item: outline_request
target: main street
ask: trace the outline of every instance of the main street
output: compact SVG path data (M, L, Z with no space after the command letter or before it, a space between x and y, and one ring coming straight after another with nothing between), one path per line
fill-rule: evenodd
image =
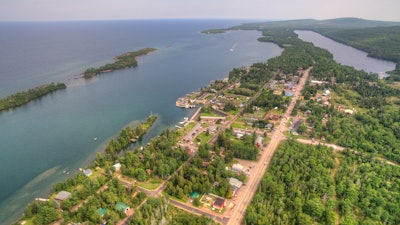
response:
M224 224L231 224L233 225L242 224L246 209L252 200L256 192L262 178L280 142L287 137L283 134L287 129L286 125L287 119L290 115L298 98L301 94L301 92L309 76L309 72L313 68L311 67L304 71L303 75L298 84L291 102L281 120L279 125L275 130L272 135L270 142L261 155L252 173L248 178L247 184L240 189L240 194L235 198L236 205L233 210L228 213L226 211L225 215L221 215L214 212L210 212L207 210L195 207L189 204L182 203L171 199L170 203L179 208L198 215L205 215L218 222ZM138 186L139 190L144 192L148 195L154 197L162 196L160 195L165 188L167 182L171 179L172 175L170 175L156 190L148 190ZM240 113L238 114L221 126L219 130L209 141L209 143L213 143L221 132L226 129L239 117ZM195 154L193 154L188 160L187 162L180 166L175 173L179 172L185 164L190 162L193 158ZM257 98L265 88L267 84L249 101L250 102ZM128 186L135 185L121 178L118 179ZM194 128L188 133L193 133L196 128ZM196 139L195 135L192 139ZM187 146L192 148L195 146Z
M298 99L309 76L309 72L313 68L311 67L304 71L303 75L297 87L291 102L282 118L279 126L275 130L272 135L270 142L261 155L253 173L248 179L247 184L244 191L240 195L234 210L227 224L235 225L242 224L246 209L250 203L254 196L256 192L262 178L280 142L286 138L283 132L287 130L286 123L287 119L290 115L292 111L297 100Z

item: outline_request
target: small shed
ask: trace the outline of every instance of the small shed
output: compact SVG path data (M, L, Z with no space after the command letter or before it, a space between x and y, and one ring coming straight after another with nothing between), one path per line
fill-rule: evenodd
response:
M71 193L66 191L62 191L58 192L56 196L54 198L55 200L62 201L69 198L71 195Z

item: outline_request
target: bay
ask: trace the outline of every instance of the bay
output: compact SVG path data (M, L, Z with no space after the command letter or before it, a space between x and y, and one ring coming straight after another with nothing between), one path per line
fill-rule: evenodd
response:
M367 55L369 54L365 52L344 44L337 42L322 35L318 33L312 31L300 30L295 31L299 38L305 41L312 42L315 46L326 49L332 53L335 61L344 65L350 66L356 68L354 69L363 70L369 73L375 73L379 74L381 78L387 76L386 72L395 70L396 64L393 62L374 58Z
M192 114L194 110L186 110L175 107L175 99L206 85L212 80L224 78L232 68L249 65L280 55L283 50L274 44L257 42L257 38L262 34L255 31L230 31L224 34L212 35L201 34L200 30L232 26L249 21L227 20L136 20L126 21L11 23L0 23L0 93L1 97L39 85L51 82L66 82L69 88L59 91L19 108L0 113L0 224L9 224L21 215L27 203L38 197L46 197L54 183L64 180L92 161L96 152L103 150L108 141L127 125L135 125L144 120L150 113L157 114L159 118L153 127L144 138L143 144L166 128L173 129L175 124L183 118ZM86 68L99 66L112 61L113 57L125 52L137 50L146 47L154 47L159 50L139 58L139 67L104 74L90 80L84 80L78 77Z

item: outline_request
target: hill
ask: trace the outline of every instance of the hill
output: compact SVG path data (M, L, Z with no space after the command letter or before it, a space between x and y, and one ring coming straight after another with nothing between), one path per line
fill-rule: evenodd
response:
M320 29L355 29L366 28L383 27L400 26L400 22L391 22L381 21L367 20L359 18L337 18L335 19L322 20L308 19L293 20L281 21L271 21L259 23L248 23L237 26L231 27L230 29L252 29L262 30L270 28L274 28L283 27L297 29L307 29L311 30Z

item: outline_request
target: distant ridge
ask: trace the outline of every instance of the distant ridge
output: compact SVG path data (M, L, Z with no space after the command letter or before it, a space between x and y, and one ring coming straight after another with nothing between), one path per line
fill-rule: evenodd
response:
M255 29L262 30L268 28L274 28L281 27L301 29L347 29L364 28L385 27L396 26L400 26L400 22L381 21L369 20L358 18L349 17L345 18L338 18L325 20L305 19L294 20L280 21L273 21L257 23L248 23L233 27L230 29Z

